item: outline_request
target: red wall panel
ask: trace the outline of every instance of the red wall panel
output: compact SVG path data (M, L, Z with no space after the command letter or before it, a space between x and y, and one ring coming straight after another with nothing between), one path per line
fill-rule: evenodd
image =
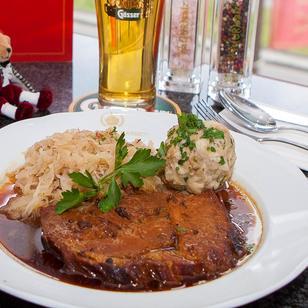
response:
M72 41L73 19L73 0L9 0L4 3L5 10L0 10L0 31L10 36L12 40L13 53L12 62L21 61L72 61Z

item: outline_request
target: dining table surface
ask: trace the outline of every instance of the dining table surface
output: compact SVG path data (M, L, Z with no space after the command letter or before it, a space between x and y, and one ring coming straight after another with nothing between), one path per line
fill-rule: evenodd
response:
M88 94L97 93L99 76L99 68L98 42L97 38L90 37L78 34L73 34L73 58L72 62L50 63L39 62L27 63L13 63L16 69L37 89L47 87L51 89L53 93L53 102L48 111L35 113L33 117L38 117L45 116L52 113L67 112L69 107L70 103ZM304 124L308 125L308 87L254 75L252 78L252 85L251 94L252 98L264 104L275 108L282 111L282 118L289 114L296 117ZM271 294L242 307L308 307L308 267L299 276L285 286ZM200 95L196 95L177 92L164 92L159 94L167 97L177 103L183 112L194 112L194 106L200 98L206 99L206 80L207 70L205 64L204 69L204 80L202 90ZM41 307L0 291L0 308L17 307ZM10 119L0 116L0 128L13 123ZM304 173L308 178L308 172Z

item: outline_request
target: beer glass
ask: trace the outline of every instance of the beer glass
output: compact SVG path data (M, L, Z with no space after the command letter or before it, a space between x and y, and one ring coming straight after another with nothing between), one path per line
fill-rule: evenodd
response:
M98 24L100 59L99 101L103 105L113 105L125 107L139 107L147 109L153 105L155 96L155 85L156 65L163 6L165 0L96 0L96 7Z

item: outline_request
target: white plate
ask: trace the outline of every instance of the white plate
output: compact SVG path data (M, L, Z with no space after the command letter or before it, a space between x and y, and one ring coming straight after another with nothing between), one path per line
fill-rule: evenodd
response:
M255 254L244 264L232 272L220 278L201 285L177 290L148 293L125 293L97 290L79 287L60 282L34 271L15 260L0 249L0 289L20 298L46 306L67 307L104 307L119 308L184 307L196 308L214 306L235 306L255 300L272 292L286 284L303 271L308 264L308 181L298 169L287 161L264 149L261 145L242 135L234 134L236 142L237 160L234 177L255 199L262 214L264 231L261 245ZM60 132L70 128L91 129L89 130L105 129L107 125L119 124L119 130L127 130L131 138L140 136L146 140L152 139L156 145L165 138L167 129L176 123L176 116L162 113L127 112L113 116L111 111L103 110L80 113L72 113L56 114L41 118L22 121L0 129L1 158L0 163L0 175L21 160L23 151L35 142L55 132Z

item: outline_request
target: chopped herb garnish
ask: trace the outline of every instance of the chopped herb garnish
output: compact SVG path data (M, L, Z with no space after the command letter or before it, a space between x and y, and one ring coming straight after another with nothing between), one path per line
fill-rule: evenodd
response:
M62 193L62 199L57 203L56 208L57 214L61 214L66 211L74 207L81 205L82 202L87 201L102 194L104 197L99 201L98 206L103 212L107 212L118 206L121 198L121 194L120 185L125 187L130 184L137 189L143 185L143 178L156 175L165 164L165 160L151 155L150 149L141 148L136 151L131 160L124 164L123 163L124 158L127 156L128 151L123 132L117 141L115 153L115 168L113 172L101 178L96 182L88 170L85 174L78 172L74 172L69 174L72 181L85 189L85 191L80 191L75 188L70 191L66 191ZM107 192L106 191L106 186L108 187Z
M204 128L203 132L203 136L202 137L206 139L210 139L211 143L214 139L224 139L224 132L215 128L211 127L209 128Z
M184 113L180 115L179 114L178 119L179 127L189 129L187 130L191 129L196 131L196 130L204 127L204 124L202 120L198 119L198 117L197 116L193 114L188 114Z
M189 157L186 151L184 151L184 147L185 146L181 145L180 146L181 159L178 161L179 165L183 165L189 158Z
M164 142L161 142L160 146L157 150L157 154L155 155L159 158L163 158L164 159L166 155L166 147Z
M220 159L219 163L220 165L224 165L225 164L225 160L223 156L221 156Z
M174 127L170 129L167 134L168 137L171 137L175 131L175 128Z
M187 114L183 113L182 115L178 116L178 128L172 128L168 133L168 138L170 138L170 143L166 145L165 149L167 152L171 145L177 146L178 144L180 148L181 157L177 164L182 165L188 160L189 156L186 150L186 148L191 151L196 147L196 142L190 137L196 134L201 130L203 131L202 138L209 139L210 142L212 142L216 139L224 139L224 132L213 127L207 128L204 124L202 120L198 119L198 117L192 114ZM208 150L212 152L216 152L216 149L213 147L208 147Z
M176 231L179 233L186 233L188 230L188 228L181 226L176 226Z
M211 146L206 149L211 152L216 152L216 151L215 147Z
M191 114L187 114L183 113L183 114L178 116L178 129L172 128L168 133L168 138L171 138L170 145L166 145L166 152L171 144L175 146L179 144L180 146L181 158L178 162L181 166L189 159L188 153L183 148L188 148L191 152L196 146L195 141L191 140L191 136L198 133L198 129L199 130L204 128L204 124L202 120L198 119L195 115Z
M255 247L255 244L253 243L249 244L246 244L246 249L249 254L250 254L254 251Z
M187 145L189 149L192 150L196 147L196 146L195 142L194 142L189 139L189 140L188 144L184 144L186 147Z

